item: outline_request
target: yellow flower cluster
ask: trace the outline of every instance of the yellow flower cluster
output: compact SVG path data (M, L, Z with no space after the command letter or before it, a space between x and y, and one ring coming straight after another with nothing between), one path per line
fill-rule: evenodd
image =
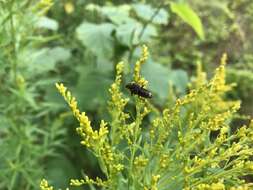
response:
M61 84L56 83L56 86L61 95L62 95L70 107L72 111L73 114L79 122L81 126L76 129L78 133L83 139L80 143L95 150L98 146L103 144L105 140L108 133L108 129L106 126L107 124L102 120L101 122L99 131L95 130L92 129L91 124L91 123L85 113L86 112L80 112L80 111L77 106L77 102L75 97L72 96L70 91L68 91L66 87L61 83Z
M229 86L225 84L225 79L226 75L225 71L225 67L227 59L227 54L224 53L221 59L221 65L216 69L215 73L216 73L211 82L211 87L214 92L219 93L223 93L231 89L231 85L229 85Z
M42 179L40 183L40 186L41 190L53 190L53 187L49 185L47 180L46 179Z
M72 14L75 10L74 4L70 1L67 1L64 5L65 12L68 14Z
M210 180L217 179L218 175L228 178L240 174L252 173L252 164L248 160L253 151L252 144L253 130L243 127L234 134L230 134L230 130L227 122L232 118L234 113L240 108L240 101L225 101L223 95L233 86L225 84L225 75L226 53L222 57L220 67L216 69L215 75L211 81L206 84L206 77L199 65L197 79L202 81L195 81L195 89L192 89L189 94L182 98L176 100L175 106L170 109L166 108L163 112L163 115L153 120L152 126L150 129L150 136L152 140L154 155L160 155L160 167L164 169L164 175L172 170L173 172L173 162L182 162L183 174L185 183L195 187L198 185L198 190L202 189L215 190L230 190L230 186L226 186L226 181L212 184L199 184L202 178L195 177L201 175L209 176ZM170 154L168 154L168 158L163 158L163 154L157 153L164 151L164 145L168 145L175 142L174 151ZM218 135L211 140L210 131L218 131ZM220 168L225 172L220 174L211 173ZM240 142L236 143L230 143L236 140ZM167 141L172 138L175 141ZM175 138L175 134L177 138L177 144ZM190 158L188 154L193 154ZM232 160L230 161L231 158L237 158ZM191 188L194 190L197 188Z
M219 183L205 184L200 184L196 187L195 188L191 188L187 187L183 189L185 190L251 190L253 186L253 184L248 184L236 186L228 188L227 189L223 182L217 182Z
M112 146L109 142L108 135L109 132L107 127L107 123L103 120L101 120L99 130L92 130L91 123L85 113L86 112L81 112L78 108L76 98L72 96L71 92L67 90L67 88L62 84L57 83L56 86L61 95L62 95L68 104L71 109L74 116L79 122L80 126L76 130L78 134L82 137L81 143L90 149L98 157L100 162L101 168L108 178L118 173L124 169L124 166L119 162L123 159L119 154L115 153ZM101 185L106 183L98 179L95 181L87 178L80 180L72 180L71 185L80 185L89 183L90 184L100 183ZM118 67L118 74L121 73L121 63ZM120 82L120 76L116 80L116 84ZM116 98L112 101L120 100ZM119 110L116 110L116 113L119 113ZM122 113L123 106L121 111ZM119 104L113 108L118 106ZM113 132L113 127L112 130Z
M134 72L134 81L141 86L142 86L146 87L148 82L149 81L146 81L143 77L142 78L140 73L141 69L141 66L145 63L148 58L149 53L148 50L147 46L145 45L143 45L142 50L142 54L140 59L138 60L137 61L135 65Z
M111 95L111 100L109 103L109 111L111 114L113 118L112 118L113 120L117 118L120 121L118 122L123 122L130 116L122 111L128 102L130 100L126 98L123 98L123 94L121 92L120 87L122 80L122 73L124 68L124 64L125 63L121 62L117 64L116 69L116 78L114 83L112 84L110 89L109 90L109 91Z
M146 166L148 162L148 159L144 157L146 156L141 155L139 156L137 156L134 161L134 164L136 168L141 168Z
M33 11L35 12L39 12L38 15L41 16L47 13L49 9L53 6L54 2L53 4L53 0L41 0L34 6Z
M219 183L212 183L211 185L207 184L201 184L197 186L196 190L225 190L225 185L221 182L217 182Z
M151 190L158 190L157 186L158 184L158 182L161 176L159 175L153 175L151 181Z
M240 108L240 102L234 102L233 108L232 106L229 110L228 110L222 113L214 115L214 117L210 118L206 126L207 127L211 130L216 130L220 129L222 125L227 119L228 118Z
M123 138L124 134L124 130L125 130L123 126L125 125L126 121L129 117L129 114L125 113L124 109L129 100L128 98L124 98L120 88L122 80L122 75L124 67L124 64L125 63L121 62L117 64L116 69L116 77L114 82L111 86L109 90L109 91L111 95L111 100L108 102L109 112L111 115L112 120L111 127L112 125L111 132L111 136L112 145L116 144Z
M169 163L169 155L167 154L162 154L160 158L160 164L161 168L167 168Z
M252 190L253 186L253 184L247 184L243 185L235 187L232 187L228 190Z
M237 186L232 187L228 188L225 186L223 181L220 181L220 182L209 184L200 184L196 187L192 188L187 187L183 189L185 190L251 190L253 184L248 184Z
M158 190L158 186L157 188L158 182L161 176L159 175L152 175L151 181L151 185L150 186L152 187L148 188L147 186L144 186L144 190Z
M100 151L103 159L111 175L117 174L118 173L124 169L124 166L118 162L122 159L121 158L117 153L116 155L114 151L113 153L112 147L108 144L106 144L102 147L101 147Z
M105 187L107 186L107 182L106 182L101 179L97 177L95 180L91 179L87 176L85 176L85 178L80 180L76 179L71 179L70 181L70 185L73 186L81 186L85 184L91 184L96 185L101 187Z
M203 72L202 67L202 65L199 61L197 64L197 71L196 75L197 75L195 82L196 87L200 87L204 85L206 82L206 74L207 73Z
M121 91L122 75L125 66L122 62L116 65L116 79L109 90L111 97L109 104L109 109L112 119L108 124L102 119L99 130L93 130L86 114L78 109L76 100L63 84L56 84L57 88L68 104L80 125L77 129L78 134L82 137L81 143L93 151L98 160L101 169L107 178L104 182L100 177L94 180L87 177L80 180L71 179L71 185L76 186L91 184L108 189L118 189L126 185L131 189L157 190L162 189L172 189L176 187L186 190L247 190L252 189L252 185L245 183L240 177L253 173L253 162L249 160L253 153L253 119L249 127L243 126L233 133L230 130L229 124L234 114L240 107L240 101L225 101L223 97L232 86L225 83L225 75L226 53L221 60L221 64L210 82L206 82L206 75L202 71L201 65L198 66L197 75L197 80L191 89L189 94L175 101L175 105L165 108L161 114L157 114L152 122L152 126L142 127L144 117L153 109L147 99L135 98L135 116L133 120L129 119L129 115L124 111L129 99L124 97ZM147 60L148 54L147 47L143 45L142 56L136 63L134 71L134 81L140 85L145 86L148 82L140 75L141 65ZM41 183L41 190L53 190L44 179Z

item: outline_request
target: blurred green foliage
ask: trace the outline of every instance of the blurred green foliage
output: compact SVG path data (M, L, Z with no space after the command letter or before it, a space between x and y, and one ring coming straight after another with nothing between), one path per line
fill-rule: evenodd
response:
M65 178L83 175L76 163L81 164L92 177L100 171L96 167L96 162L88 153L81 157L83 150L78 148L79 140L74 137L74 126L77 125L67 113L57 118L63 105L61 99L57 94L54 86L54 82L64 82L76 94L80 104L80 108L88 111L89 118L96 124L100 118L107 118L106 105L109 94L107 90L112 82L115 71L115 64L122 60L128 63L124 71L123 84L130 82L131 71L136 60L140 53L139 47L144 43L149 47L152 56L142 69L143 75L149 82L149 88L154 94L153 100L158 109L163 108L172 88L177 97L184 95L188 90L187 85L195 71L196 63L201 62L206 70L210 73L216 65L221 54L227 51L229 58L228 81L237 83L237 87L228 97L242 99L244 107L243 112L247 114L252 114L253 102L250 96L253 90L252 79L253 62L252 52L253 2L249 0L214 0L210 2L200 0L178 1L158 1L153 0L141 1L122 1L81 0L47 1L23 0L17 1L0 0L0 143L1 150L0 157L0 189L14 189L18 187L24 189L33 189L43 175L52 176L51 180L57 182L56 186L64 187L66 180L58 180Z

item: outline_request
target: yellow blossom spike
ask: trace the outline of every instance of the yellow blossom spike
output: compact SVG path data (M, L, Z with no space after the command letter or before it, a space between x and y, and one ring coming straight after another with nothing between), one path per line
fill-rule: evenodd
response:
M142 50L142 54L139 60L138 59L135 65L134 72L134 81L138 84L145 87L147 85L148 81L146 81L143 77L142 78L140 73L141 67L144 63L145 63L147 59L149 54L148 49L146 45L143 45Z
M72 14L75 10L74 4L70 1L69 1L65 3L64 6L65 12L68 14Z
M91 128L91 123L86 115L86 113L84 112L80 112L80 111L77 106L77 102L75 97L73 97L70 91L68 91L66 87L61 83L60 84L56 83L56 87L65 100L68 104L71 109L73 114L76 118L79 121L80 125L76 130L77 132L83 139L80 143L88 147L95 147L95 142L99 140L99 144L102 144L105 138L101 138L104 137L108 134L108 130L104 121L102 121L100 131L93 131L92 126Z
M49 9L53 6L54 3L53 0L41 0L34 6L33 11L37 13L38 11L38 15L41 16L47 13Z
M53 187L49 185L47 180L46 179L42 179L40 183L40 189L43 190L53 190Z
M86 175L84 179L77 180L79 179L71 179L70 181L70 185L73 186L81 186L85 184L91 184L96 185L101 187L105 187L107 186L107 182L102 180L103 179L98 178L98 177L94 180L90 178L87 176Z

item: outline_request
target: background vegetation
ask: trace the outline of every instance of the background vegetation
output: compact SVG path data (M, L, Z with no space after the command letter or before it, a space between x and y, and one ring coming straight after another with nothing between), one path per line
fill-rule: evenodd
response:
M79 101L80 109L86 111L92 123L97 124L101 118L108 119L107 102L109 95L108 90L115 77L115 65L123 59L126 63L124 73L123 84L130 82L134 64L140 53L140 46L145 43L149 48L151 57L142 69L142 74L149 82L149 88L154 94L152 101L158 109L162 109L173 92L177 98L188 92L188 84L194 77L198 63L202 65L210 76L217 65L222 54L227 51L228 58L227 81L238 84L226 97L230 99L240 99L242 103L241 115L253 115L253 101L251 97L253 93L253 47L252 43L253 21L253 2L249 0L214 0L210 2L200 0L178 1L128 1L74 0L56 1L44 0L40 1L26 0L0 0L0 135L0 189L37 189L40 179L45 176L54 183L55 187L66 187L69 179L80 176L85 173L92 177L101 173L94 158L90 153L79 146L80 139L75 136L75 126L79 124L73 119L70 112L66 112L65 105L55 89L55 82L64 82L76 96ZM248 119L240 117L240 121L234 121L244 123Z

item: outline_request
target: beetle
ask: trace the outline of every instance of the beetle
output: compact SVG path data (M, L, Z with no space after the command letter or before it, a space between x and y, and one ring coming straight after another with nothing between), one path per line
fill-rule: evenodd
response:
M132 96L133 93L134 94L144 98L152 98L152 93L148 90L134 82L130 82L132 83L128 83L125 87L130 90Z

